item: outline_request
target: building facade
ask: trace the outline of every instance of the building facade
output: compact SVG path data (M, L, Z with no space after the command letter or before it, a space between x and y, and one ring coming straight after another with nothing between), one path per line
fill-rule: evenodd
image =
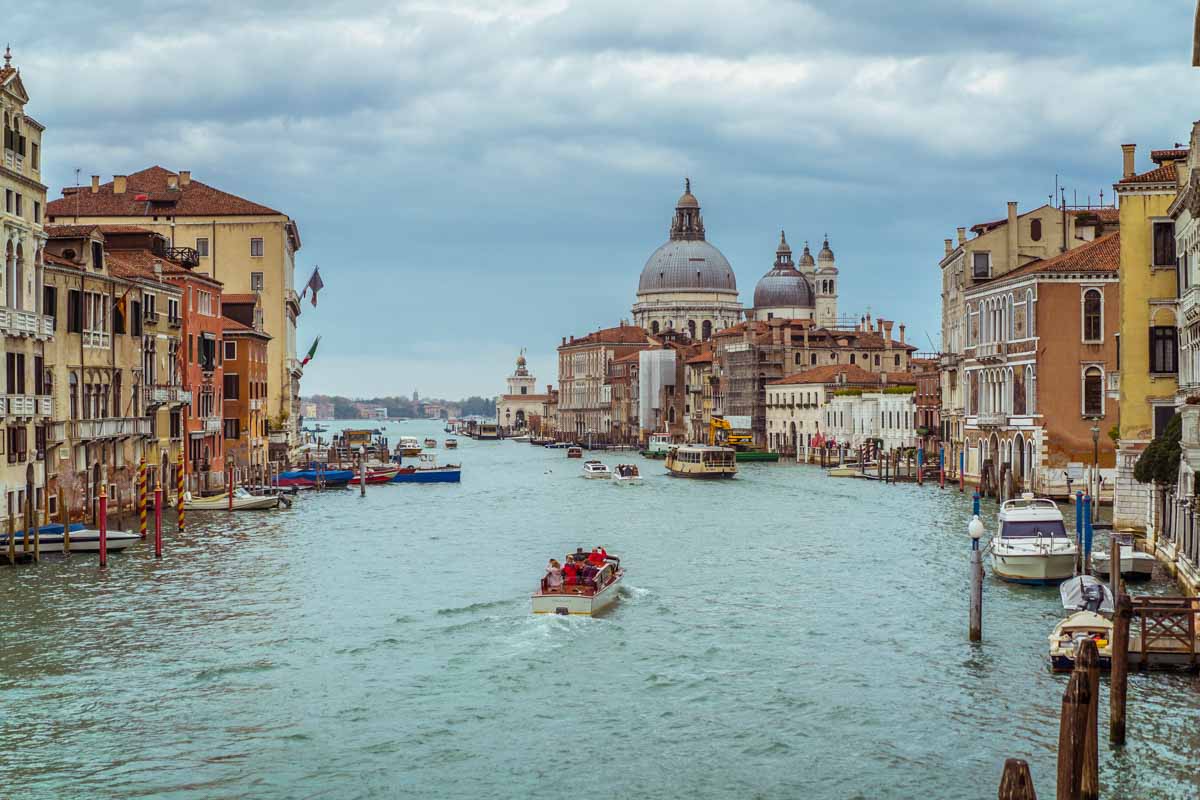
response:
M768 448L773 452L799 456L811 448L820 446L826 435L826 406L837 391L847 389L870 390L879 388L881 380L880 374L869 372L855 364L828 364L799 372L768 383L766 407Z
M650 343L643 327L623 324L612 328L602 329L583 337L564 338L558 350L558 398L556 406L558 437L562 439L599 442L611 441L613 436L611 387L608 381L611 362L617 358L649 347Z
M256 476L269 460L267 405L269 394L269 337L262 328L263 312L258 294L234 295L222 296L223 329L222 333L223 403L223 435L226 463Z
M541 428L542 405L546 399L545 395L536 392L536 379L528 369L526 359L523 352L518 356L514 373L507 378L507 392L497 397L497 421L506 433L539 432Z
M207 274L232 293L261 293L265 332L270 336L267 410L273 425L294 445L298 440L300 362L296 355L296 322L301 310L294 279L294 259L302 244L297 225L286 214L193 180L190 171L173 172L157 166L128 175L118 175L106 184L94 175L90 186L64 188L62 197L51 202L46 209L48 221L63 224L134 224L165 236L171 248L194 249L200 261L194 272Z
M1179 273L1177 269L1175 222L1168 212L1179 191L1176 162L1186 159L1186 151L1155 151L1152 155L1154 168L1139 174L1136 169L1136 145L1123 144L1123 177L1114 187L1118 196L1121 232L1120 273L1120 414L1115 501L1113 525L1116 529L1145 530L1147 514L1151 511L1149 488L1133 480L1134 465L1149 442L1163 432L1174 415L1178 388L1178 316Z

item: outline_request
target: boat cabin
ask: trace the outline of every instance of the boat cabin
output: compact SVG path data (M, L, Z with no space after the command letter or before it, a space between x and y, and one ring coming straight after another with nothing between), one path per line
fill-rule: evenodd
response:
M1047 498L1036 498L1027 493L1022 498L1005 501L1002 505L999 514L999 536L1007 539L1030 538L1071 538L1066 530L1063 516L1057 504Z

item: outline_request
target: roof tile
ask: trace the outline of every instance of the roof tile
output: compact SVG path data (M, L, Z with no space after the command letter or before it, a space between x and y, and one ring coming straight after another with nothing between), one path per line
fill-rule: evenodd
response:
M90 186L63 189L64 197L49 202L44 213L51 217L97 216L119 216L142 217L158 214L165 214L178 217L195 216L220 216L283 215L281 212L209 186L193 178L188 185L172 189L168 189L168 178L178 175L157 165L127 176L127 188L123 194L114 194L112 181L101 185L95 193Z

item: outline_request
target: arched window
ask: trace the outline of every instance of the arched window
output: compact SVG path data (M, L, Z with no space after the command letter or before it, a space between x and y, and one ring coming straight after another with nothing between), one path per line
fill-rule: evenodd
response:
M696 330L697 332L696 322L693 320L688 320L687 326L689 337L693 339L696 338Z
M812 352L811 357L811 365L816 365L817 363L817 354Z
M79 415L79 391L78 376L74 371L69 374L69 395L70 415L72 419L78 419Z
M1035 219L1031 221L1030 230L1030 234L1032 241L1040 241L1042 237L1042 224L1040 219Z
M1083 415L1091 417L1099 417L1104 415L1103 380L1103 374L1101 368L1093 366L1085 369L1083 377Z
M1034 295L1032 289L1028 289L1026 293L1027 315L1027 336L1032 337L1036 335L1036 328L1035 319L1036 321Z
M657 321L652 321L651 326L651 334L658 334L660 329L659 322Z
M849 363L851 364L855 364L856 362L856 357L854 353L850 353L849 356Z
M712 329L712 322L708 320L705 320L702 325L702 335L703 339L707 341L711 337Z
M1098 289L1093 288L1085 291L1083 298L1083 341L1088 342L1102 342L1102 292Z

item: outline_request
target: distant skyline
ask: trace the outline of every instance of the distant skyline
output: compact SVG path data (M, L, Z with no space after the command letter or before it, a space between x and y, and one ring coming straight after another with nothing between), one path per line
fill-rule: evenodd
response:
M628 320L642 264L663 240L686 175L703 207L708 237L730 260L747 307L756 282L770 267L781 228L796 249L828 233L839 263L842 313L878 315L908 324L908 340L925 351L938 345L941 243L959 227L1003 216L1008 199L1027 210L1048 201L1057 177L1069 196L1109 198L1120 174L1122 142L1138 143L1138 168L1147 168L1149 151L1187 140L1194 111L1170 99L1193 97L1197 78L1190 65L1192 1L1168 0L1141 14L1118 0L873 2L869 0L745 0L732 15L726 3L539 0L456 0L379 3L67 2L8 9L5 34L32 100L27 111L46 127L42 175L51 199L76 181L160 165L286 212L297 220L303 240L296 267L297 291L318 263L326 285L316 310L305 300L297 344L300 354L321 334L321 347L304 375L303 395L488 397L500 393L522 346L540 386L555 382L559 340Z

